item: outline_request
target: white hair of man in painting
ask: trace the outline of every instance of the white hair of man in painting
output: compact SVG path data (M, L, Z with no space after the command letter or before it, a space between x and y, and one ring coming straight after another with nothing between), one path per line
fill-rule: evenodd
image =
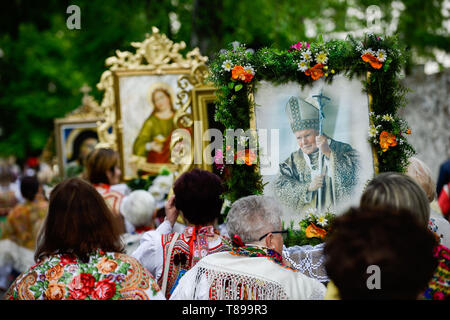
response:
M280 205L273 198L259 195L252 195L240 199L234 202L227 216L227 229L230 236L238 235L245 244L258 242L260 237L269 232L281 230L281 217L282 211Z
M140 227L149 225L151 223L151 219L156 208L156 202L154 198L148 191L142 190L134 190L126 197L124 199L121 206L121 212L127 221L128 221L136 227Z

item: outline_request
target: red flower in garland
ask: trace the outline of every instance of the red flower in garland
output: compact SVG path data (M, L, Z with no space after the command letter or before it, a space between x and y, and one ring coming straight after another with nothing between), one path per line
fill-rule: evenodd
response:
M305 71L305 75L310 76L313 80L317 80L323 76L324 75L323 70L324 65L322 64L317 64L312 67L308 69Z
M366 62L370 63L371 66L376 69L380 69L382 67L383 63L377 58L371 54L369 53L365 53L367 54L362 55L362 57L361 57L364 62Z
M397 141L394 134L391 133L386 131L382 131L380 135L380 143L379 143L381 147L383 152L385 152L387 151L389 147L393 147L397 145Z
M232 70L232 79L237 80L239 80L246 83L250 82L253 79L254 75L254 74L248 71L241 66L234 66Z
M239 151L234 158L241 161L239 162L244 162L245 164L249 166L253 164L256 158L256 156L254 152L253 153L250 149L247 149Z

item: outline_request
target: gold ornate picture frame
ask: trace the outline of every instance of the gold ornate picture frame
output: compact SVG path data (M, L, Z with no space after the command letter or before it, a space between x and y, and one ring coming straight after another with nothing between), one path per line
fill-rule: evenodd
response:
M215 96L216 89L210 84L199 86L193 89L192 92L193 119L195 124L194 127L194 136L195 140L194 149L194 159L198 161L195 162L196 167L213 172L217 171L216 167L213 164L213 159L214 155L213 144L218 137L212 136L211 130L217 129L216 130L220 131L220 137L223 137L225 129L221 123L215 121L214 117L216 105L215 106L216 94ZM222 141L219 142L222 146Z
M116 51L116 56L106 59L106 64L110 68L103 73L97 88L105 92L100 106L104 109L105 120L99 127L99 147L111 148L119 152L123 180L130 180L137 176L139 170L144 173L158 174L164 167L177 174L191 169L193 157L191 152L181 148L176 148L174 143L181 138L177 129L185 129L192 134L193 129L191 92L193 88L203 84L207 76L206 57L202 56L197 48L187 53L185 58L179 51L186 48L185 42L174 43L153 26L151 35L147 35L143 42L131 42L132 46L137 49L136 53ZM159 97L165 101L162 107L158 101ZM170 104L172 112L166 112Z

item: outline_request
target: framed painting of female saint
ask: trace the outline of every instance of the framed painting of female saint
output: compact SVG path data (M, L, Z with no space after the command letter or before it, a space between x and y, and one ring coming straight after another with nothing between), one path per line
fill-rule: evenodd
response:
M178 128L175 118L176 113L180 106L176 105L179 89L177 83L180 76L188 73L189 69L183 72L179 69L180 73L160 75L149 72L139 72L119 71L115 73L115 78L117 91L116 104L117 119L122 125L122 130L118 142L118 146L121 151L124 174L126 178L134 175L132 164L139 170L150 173L157 173L165 167L172 171L176 169L170 160L171 153L170 146L172 132Z
M182 157L177 152L181 153L182 148L174 148L174 141L179 138L179 128L192 133L193 122L192 118L191 95L192 88L203 82L206 58L201 56L197 48L193 50L184 57L177 51L185 48L185 43L174 43L164 35L160 34L158 29L154 27L152 35L148 35L143 42L133 42L132 45L137 49L136 53L117 51L116 56L108 58L105 63L111 67L102 76L98 88L105 91L104 97L101 105L108 117L99 129L102 147L109 147L117 150L121 157L121 168L124 180L134 179L139 174L158 174L165 168L173 172L188 169L187 165L182 166L174 160ZM115 128L113 136L106 134L106 130L111 126Z

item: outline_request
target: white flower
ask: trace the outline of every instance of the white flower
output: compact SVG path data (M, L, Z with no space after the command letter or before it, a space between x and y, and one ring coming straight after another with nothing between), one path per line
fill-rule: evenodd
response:
M312 59L311 52L309 49L301 53L302 56L305 61L311 61Z
M229 60L225 60L222 65L222 68L226 71L231 71L233 67L233 65L231 61Z
M328 60L327 53L323 51L320 51L316 56L316 62L320 64L326 64Z
M376 56L375 52L371 49L369 49L371 48L367 49L362 52L362 56L366 54L369 54L373 56Z
M369 128L369 137L376 137L378 133L377 128L372 125Z
M322 225L320 226L324 227L326 226L328 222L326 218L324 217L326 216L322 216L317 219L317 224Z
M394 121L393 117L389 114L384 115L382 116L382 120L387 121L389 122Z
M251 66L247 66L249 65L242 67L244 68L244 72L249 73L253 75L255 75L255 72L253 67Z
M311 208L309 209L305 212L308 218L309 217L314 217L315 213L316 213L316 209Z
M379 49L376 53L376 58L381 61L384 62L386 59L386 51L382 49Z
M298 70L304 72L309 68L307 61L303 60L302 60L296 65L298 66Z

